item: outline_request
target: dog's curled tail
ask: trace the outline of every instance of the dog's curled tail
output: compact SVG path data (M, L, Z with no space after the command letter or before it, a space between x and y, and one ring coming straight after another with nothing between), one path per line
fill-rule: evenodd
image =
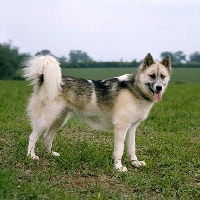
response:
M24 73L23 76L26 80L30 81L30 84L34 86L34 91L38 90L41 86L44 89L49 100L54 100L60 92L61 90L62 79L61 70L59 64L59 62L53 57L48 55L46 56L39 55L41 56L36 56L30 59L26 62L24 64L25 68L23 69Z

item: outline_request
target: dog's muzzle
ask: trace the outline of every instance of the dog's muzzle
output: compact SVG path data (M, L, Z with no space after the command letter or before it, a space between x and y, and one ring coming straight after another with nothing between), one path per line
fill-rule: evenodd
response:
M149 88L149 89L151 92L153 96L155 101L158 102L162 100L162 94L163 86L161 85L157 85L153 87L152 88L150 84L147 84Z
M158 102L162 100L162 89L163 89L162 85L156 85L155 88L155 90L153 94L155 101Z

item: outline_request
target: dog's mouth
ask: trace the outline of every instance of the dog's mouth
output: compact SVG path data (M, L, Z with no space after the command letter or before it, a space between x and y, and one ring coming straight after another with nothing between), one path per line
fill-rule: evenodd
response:
M153 96L155 101L158 102L162 100L162 93L159 91L154 91L151 87L149 83L148 85L149 89L151 92Z

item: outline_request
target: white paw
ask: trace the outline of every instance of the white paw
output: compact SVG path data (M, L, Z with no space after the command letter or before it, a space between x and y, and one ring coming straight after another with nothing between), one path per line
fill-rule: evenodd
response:
M60 154L56 152L52 151L51 154L54 156L58 156L56 157L60 156Z
M39 157L35 155L31 155L31 159L35 160L39 160Z
M119 168L117 168L118 173L119 172L126 172L127 170L128 169L124 166L123 166Z
M115 161L115 169L119 172L123 172L127 171L127 168L124 166L122 166L121 159L119 159Z
M131 165L135 167L147 166L145 165L147 164L143 161L133 160L135 161L131 161Z

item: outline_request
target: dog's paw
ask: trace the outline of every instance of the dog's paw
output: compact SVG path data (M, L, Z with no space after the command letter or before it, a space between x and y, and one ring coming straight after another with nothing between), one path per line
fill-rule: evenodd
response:
M33 155L29 156L31 157L31 159L35 160L39 160L39 156Z
M126 167L122 165L121 160L122 159L119 159L115 161L115 169L119 172L126 172L127 170L127 168Z
M117 168L118 173L119 172L126 172L127 170L128 169L124 166L123 166L119 168Z
M56 152L52 151L51 153L52 155L57 157L61 155L60 154Z
M143 161L133 160L132 162L131 160L131 165L135 167L139 167L146 166L146 163Z

